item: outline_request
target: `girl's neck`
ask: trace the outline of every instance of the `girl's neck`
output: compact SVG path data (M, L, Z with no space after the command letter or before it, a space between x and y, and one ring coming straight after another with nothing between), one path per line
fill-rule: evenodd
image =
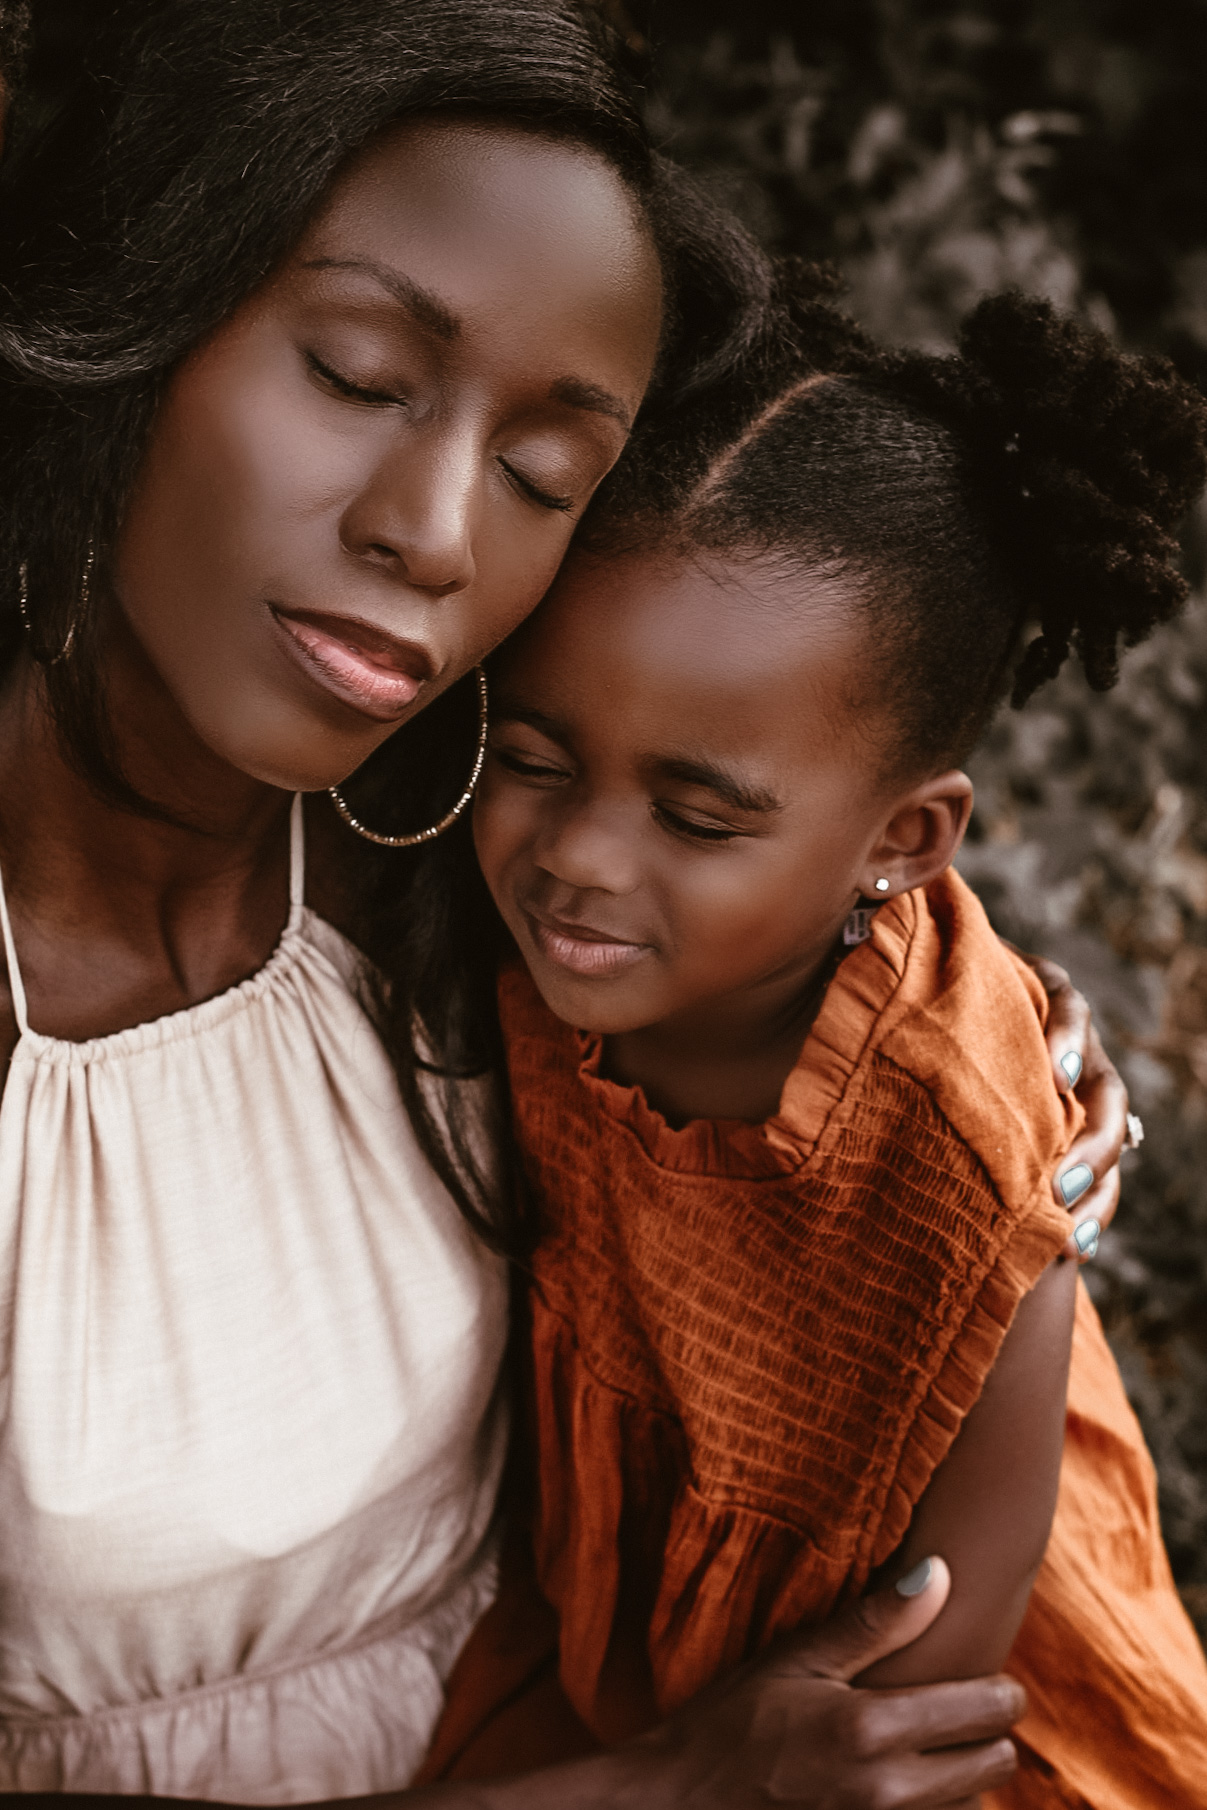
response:
M735 1119L759 1123L776 1114L784 1086L797 1061L836 964L829 955L777 997L719 1001L661 1023L604 1038L603 1073L623 1085L639 1086L650 1105L675 1126L697 1119Z

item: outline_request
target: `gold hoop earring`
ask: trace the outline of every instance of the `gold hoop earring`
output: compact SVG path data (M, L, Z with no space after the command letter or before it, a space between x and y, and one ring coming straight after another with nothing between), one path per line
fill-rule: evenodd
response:
M447 831L461 815L471 801L485 761L488 729L488 697L486 676L482 665L475 667L478 689L479 711L479 733L475 759L467 785L453 806L439 821L423 830L412 834L396 836L377 834L357 819L336 787L329 787L328 792L341 818L359 836L379 846L397 848L413 846L433 840Z
M68 659L74 647L79 616L87 608L90 598L90 590L95 558L95 543L90 537L81 588L78 611L69 626L63 645L58 653L48 658L39 653L33 644L33 631L28 609L28 579L27 562L22 561L19 568L18 605L24 628L30 642L34 657L44 666L55 666Z

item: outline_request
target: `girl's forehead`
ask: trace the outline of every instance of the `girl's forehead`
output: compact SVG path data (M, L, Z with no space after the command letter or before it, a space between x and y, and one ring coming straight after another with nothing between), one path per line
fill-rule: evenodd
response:
M622 658L629 652L637 658L707 671L732 661L739 648L747 661L779 660L849 635L856 626L853 593L843 581L773 555L742 551L732 554L653 547L608 558L572 550L550 593L526 629L517 651L523 659L581 643Z
M783 560L671 554L658 550L611 559L573 554L548 597L499 660L500 699L549 704L573 720L616 738L630 732L640 738L669 733L676 720L697 733L711 724L731 735L764 736L772 718L841 714L861 680L861 622L849 599L835 581L788 569Z

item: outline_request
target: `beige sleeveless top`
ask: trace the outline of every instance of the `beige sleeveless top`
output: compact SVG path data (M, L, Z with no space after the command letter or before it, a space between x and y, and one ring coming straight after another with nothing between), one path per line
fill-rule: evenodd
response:
M504 1269L473 1236L419 1150L383 1048L356 996L360 957L304 904L301 799L292 811L291 915L276 951L257 975L204 1004L84 1044L60 1041L31 1030L2 885L0 915L19 1036L0 1108L0 1790L148 1793L269 1805L401 1788L421 1761L441 1706L443 1679L494 1588L491 1524L506 1431L498 1378L507 1320Z

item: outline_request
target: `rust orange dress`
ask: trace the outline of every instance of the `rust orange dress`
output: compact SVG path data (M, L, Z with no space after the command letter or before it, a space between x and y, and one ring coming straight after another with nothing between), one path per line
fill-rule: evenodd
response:
M953 873L880 909L870 938L841 963L771 1121L667 1124L636 1091L600 1077L601 1040L568 1030L547 1011L524 971L505 974L501 990L516 1126L541 1228L531 1293L532 1383L539 1494L532 1537L537 1579L558 1627L555 1679L551 1620L514 1579L458 1668L428 1776L511 1770L639 1731L784 1631L826 1617L900 1545L915 1506L976 1400L1018 1304L1066 1239L1069 1223L1052 1201L1049 1177L1073 1130L1072 1107L1055 1095L1041 1030L1046 1001L1030 972L1000 945L969 889ZM1121 1810L1207 1805L1207 1665L1173 1587L1157 1526L1153 1469L1085 1290L1077 1311L1064 1467L1052 1540L1009 1666L1030 1691L1017 1781L990 1800L997 1810L1062 1805Z

